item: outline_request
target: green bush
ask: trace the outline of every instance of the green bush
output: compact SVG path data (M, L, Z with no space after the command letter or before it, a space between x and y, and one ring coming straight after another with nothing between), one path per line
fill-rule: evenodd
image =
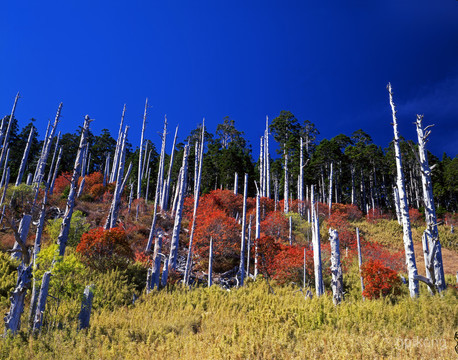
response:
M82 234L86 232L90 229L90 225L81 211L77 210L73 213L71 220L69 233L67 243L68 246L76 247L80 241ZM46 227L46 231L49 236L54 243L60 232L61 227L62 223L62 218L58 218L50 221Z
M16 284L17 278L17 270L18 262L11 259L9 254L4 253L0 253L0 308L6 307L10 304L9 298Z

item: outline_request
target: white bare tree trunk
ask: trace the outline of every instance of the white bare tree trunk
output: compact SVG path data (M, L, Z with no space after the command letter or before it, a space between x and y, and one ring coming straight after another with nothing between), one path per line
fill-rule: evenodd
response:
M13 247L13 251L11 255L11 259L13 259L20 260L22 256L20 251L22 248L21 244L24 245L26 244L26 242L31 223L33 217L29 214L24 214L21 220L18 231L19 233L21 243L20 245L16 239L14 246Z
M143 159L143 153L144 137L146 118L147 116L148 98L146 98L144 113L142 127L141 137L139 151L139 155L138 174L137 195L137 199L140 199L141 195L141 185L143 173L142 171Z
M168 209L169 199L170 190L171 178L172 169L174 161L175 150L177 135L178 130L178 126L177 125L175 132L170 159L169 167L167 176L167 180L166 180L162 199L162 203L161 207L164 211Z
M57 111L53 125L50 129L48 137L45 139L45 143L43 151L40 157L38 162L36 175L34 179L34 183L39 184L43 181L44 173L51 146L52 140L54 136L55 132L60 116L62 107L62 103L60 103Z
M421 174L423 193L423 200L425 208L425 217L427 228L424 234L425 239L424 243L428 246L423 248L428 252L425 255L425 266L428 277L436 287L439 292L443 291L446 287L441 250L441 245L439 239L439 235L437 227L437 220L433 194L433 188L431 178L431 171L427 157L426 145L430 133L429 126L423 129L423 116L417 115L416 125L417 131L419 157L421 170Z
M289 229L289 245L292 246L292 217L290 216L288 217Z
M251 235L252 219L252 215L250 215L249 219L248 228L248 232L247 249L247 253L246 260L247 258L246 274L248 278L250 274L250 263L251 239Z
M145 251L148 254L151 250L153 240L155 236L156 229L157 209L159 201L161 197L161 189L163 181L164 164L165 150L166 139L167 129L167 119L165 116L164 125L162 139L161 152L157 179L155 196L153 208L153 217L147 244Z
M306 249L304 246L303 253L304 251L303 258L303 289L307 288L306 287Z
M202 130L201 141L199 149L199 154L198 171L196 185L194 195L194 203L193 216L190 234L189 245L186 264L184 276L184 284L188 285L192 264L192 260L193 240L196 224L196 220L197 212L199 201L199 195L200 189L202 168L204 143L205 127L204 120L202 126Z
M60 136L61 134L59 130L56 140L56 142L50 167L47 180L48 188L52 178L54 167L54 163L56 159L56 156L59 144Z
M260 188L261 196L263 197L265 196L264 189L264 144L263 139L264 139L261 135L260 140L260 153L259 166L260 178L259 180L260 184Z
M35 132L35 128L32 126L29 134L27 143L21 162L16 181L15 186L19 186L22 181L23 174L27 164L27 161L31 146L33 137Z
M212 274L213 256L213 239L214 238L210 237L209 256L208 275L208 287L211 287L212 285Z
M362 263L362 258L361 247L360 238L359 229L357 226L356 231L357 242L358 256L359 272L360 276L361 288L361 292L363 293L365 288L364 287L364 282L361 271ZM362 295L364 301L364 294L363 296Z
M132 167L132 163L130 163L128 169L122 182L122 183L117 182L116 185L113 198L111 215L109 217L109 226L105 225L105 230L110 229L116 227L117 220L121 203L121 199L122 193L126 185L128 178L129 178Z
M184 146L184 151L182 165L180 173L179 182L177 189L178 196L177 196L175 217L173 230L172 233L172 238L170 246L169 263L170 267L175 270L177 265L177 257L178 253L179 237L181 226L182 215L184 198L185 196L185 191L187 180L187 169L188 161L189 145Z
M83 298L80 312L78 318L78 323L79 321L78 328L79 330L84 329L89 327L91 310L92 310L92 304L94 293L93 294L94 285L88 285L85 289L83 294Z
M6 154L6 159L5 159L3 171L2 176L0 183L0 188L6 185L5 179L7 175L7 169L9 169L8 164L10 151L9 147ZM8 183L9 181L9 175L8 177Z
M330 168L329 185L328 204L329 211L329 215L331 215L332 206L332 202L333 184L333 162L331 162Z
M49 287L51 275L51 271L46 271L43 276L39 295L33 322L33 332L40 332L42 324L46 305L46 301L48 294Z
M242 223L241 246L241 251L240 266L239 270L240 274L240 284L242 287L244 283L245 273L245 268L246 246L246 208L247 196L248 178L248 174L245 174L244 179L244 193L243 202Z
M355 169L353 165L351 167L351 203L353 206L356 202L355 195Z
M284 151L284 159L285 157L284 166L284 213L288 213L289 211L289 182L288 163L288 154L286 150L286 145L283 146L285 146Z
M116 181L118 167L119 161L119 154L121 150L123 135L123 131L122 131L124 119L126 108L126 104L124 104L122 114L118 135L117 142L114 155L113 162L112 170L109 182L111 183L115 181Z
M394 202L396 215L399 225L402 225L402 220L400 206L400 201L398 188L395 185L393 188Z
M256 279L258 272L258 244L260 237L260 207L260 198L259 191L257 191L256 196L256 217L255 238L255 246L254 267L254 278Z
M394 138L394 143L397 171L397 185L400 201L400 208L402 217L404 246L406 257L406 262L409 278L409 287L411 298L418 296L419 290L418 280L415 279L418 276L413 245L408 206L406 197L404 175L403 171L400 146L399 141L399 135L397 125L397 120L395 106L392 94L391 84L388 84L388 88L393 120Z
M269 145L269 141L268 120L268 116L266 116L266 120L265 141L265 169L266 177L265 175L266 183L266 188L265 186L266 192L266 197L270 198L270 162Z
M238 174L239 173L235 172L234 179L234 194L237 195L238 193Z
M74 166L73 173L70 185L70 191L68 196L67 203L61 226L60 232L57 239L57 243L59 246L59 256L64 256L65 251L69 232L70 228L70 223L73 212L74 204L76 193L76 188L78 179L80 174L82 161L83 151L86 146L87 142L87 135L89 128L89 124L91 121L90 117L86 114L83 126L79 147Z
M312 221L312 238L314 257L314 263L315 283L316 293L318 297L324 294L324 290L322 272L321 250L320 235L318 215L316 208L314 189L312 184L311 195Z
M340 304L344 298L343 291L343 276L340 258L339 238L337 230L329 228L329 239L331 247L331 269L332 281L333 301L335 305Z
M3 140L2 152L1 150L0 157L0 168L2 167L4 160L5 162L6 151L8 150L8 146L10 138L11 126L13 120L16 107L19 97L19 92L18 92L15 98L14 102L6 130L3 130L4 125L0 134L0 144Z
M152 266L150 282L148 285L147 292L154 290L155 285L159 290L160 268L161 261L162 241L162 235L163 234L159 233L155 240L154 253L152 260Z

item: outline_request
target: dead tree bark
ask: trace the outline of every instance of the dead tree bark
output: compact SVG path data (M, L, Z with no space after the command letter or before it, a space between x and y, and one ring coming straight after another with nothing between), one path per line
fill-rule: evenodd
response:
M155 285L156 286L158 290L160 285L159 279L160 281L160 266L161 262L162 240L162 235L163 234L159 233L155 240L154 253L152 260L152 266L150 282L148 285L147 292L154 290Z
M264 197L265 195L264 187L265 183L264 178L264 143L263 141L264 139L262 135L260 138L260 149L259 168L259 179L261 196Z
M179 242L179 237L181 226L182 215L184 198L185 196L185 191L187 180L187 167L188 161L189 145L185 145L184 151L182 165L180 173L179 182L177 189L178 194L176 204L176 210L171 242L170 247L169 262L169 266L174 270L176 269L177 263L178 248Z
M398 190L396 186L393 187L393 191L394 199L393 197L394 202L396 215L399 225L402 225L402 219L400 207L400 201L399 194Z
M30 148L32 143L32 139L34 135L36 129L32 126L29 134L27 143L21 162L16 181L15 186L19 186L22 181L23 174L27 164L28 154L29 156Z
M58 108L54 122L50 129L48 137L45 139L45 143L43 151L40 157L38 162L36 175L33 182L39 185L42 181L44 176L44 172L49 154L51 146L52 140L54 136L60 116L62 107L62 103L60 103Z
M211 287L212 285L212 273L213 255L213 239L214 238L210 237L209 257L208 274L208 287Z
M33 324L33 332L40 332L41 328L46 305L46 301L48 294L49 287L51 275L51 271L46 271L43 276L39 295L35 314Z
M109 216L109 227L105 227L105 229L110 229L116 227L117 220L119 212L119 210L121 202L121 196L131 172L132 167L132 163L130 163L128 169L122 182L119 186L118 181L116 184L115 191L113 196L111 216Z
M185 271L184 276L184 284L188 285L192 264L192 257L193 239L195 230L196 222L197 210L199 202L199 195L200 189L202 168L204 143L205 127L204 120L202 126L202 130L201 141L199 149L199 159L198 172L196 186L194 194L194 205L193 216L190 234L188 253L187 258Z
M53 175L54 166L54 163L56 159L56 156L59 145L60 136L61 134L59 130L57 137L52 159L49 171L47 181L48 187Z
M433 188L431 178L431 171L427 157L426 145L430 132L429 127L423 128L422 120L423 116L417 115L416 126L417 130L418 142L419 159L421 170L421 174L423 193L423 200L425 208L425 217L427 228L424 233L427 247L424 247L425 252L425 265L428 277L436 287L439 292L445 290L446 286L443 267L441 248L437 226L437 220L433 194Z
M343 276L340 258L339 238L337 230L329 228L329 239L331 247L331 269L332 281L333 301L335 305L340 304L344 298L343 291Z
M312 221L312 239L314 256L315 282L316 293L318 297L319 296L323 295L324 291L322 272L321 249L319 223L315 200L314 189L312 184L311 193Z
M285 157L284 164L284 213L288 213L289 211L289 183L288 162L288 153L286 149L286 145L284 145L284 159Z
M258 272L258 244L260 237L260 200L259 189L256 194L256 217L255 238L255 246L254 267L254 278L256 279Z
M266 116L266 120L265 141L265 169L266 177L265 175L266 185L265 187L266 191L266 197L270 198L270 161L269 146L269 142L268 121L268 116Z
M333 184L333 162L331 162L330 167L329 185L328 204L329 211L329 215L331 215L332 206L332 202Z
M234 194L237 195L238 193L238 174L239 173L235 172L234 179Z
M404 175L403 171L400 146L399 141L399 134L397 126L397 120L395 106L392 94L391 84L389 82L388 89L392 112L394 135L394 143L397 172L397 184L400 200L400 208L402 217L404 246L406 257L406 263L409 276L409 287L411 298L418 296L419 292L419 287L418 280L416 280L417 272L410 222L409 214L409 210L406 197Z
M5 163L4 161L4 166L0 183L0 188L6 185L5 178L6 180L7 173L8 171L6 170L10 168L6 165L8 165L10 151L9 147L6 154ZM8 183L9 181L9 175L8 177Z
M248 228L248 232L247 251L247 258L246 256L247 261L246 274L248 278L250 275L250 263L251 239L251 233L252 219L252 215L250 215L249 219Z
M2 150L0 154L0 168L1 168L5 159L6 153L8 149L9 140L10 140L11 125L13 121L15 111L16 107L19 97L19 92L18 92L15 98L12 110L9 119L8 124L6 130L3 130L0 134L0 144L3 140L3 145Z
M145 126L147 114L148 100L148 98L146 98L144 113L142 127L141 137L139 151L139 156L138 173L137 194L137 199L140 199L141 195L141 186L143 173L142 172L143 153L144 137Z
M173 142L168 172L166 181L163 193L163 199L162 197L161 207L164 211L168 209L169 199L170 190L171 176L172 169L174 161L175 150L177 135L178 130L178 126L177 125L176 129Z
M57 243L59 246L59 256L64 256L65 251L69 232L70 228L70 223L73 212L74 204L76 193L76 188L78 179L80 174L82 161L83 151L87 143L87 134L89 129L89 125L91 121L90 117L86 114L83 126L79 147L76 158L74 166L73 173L70 185L70 191L67 199L67 203L59 235L57 239Z
M78 330L81 330L89 327L90 321L90 316L92 308L92 304L94 293L93 294L94 285L88 285L85 289L83 294L83 298L80 312L78 318L79 322L78 326Z
M241 246L240 269L239 267L240 277L240 285L242 286L244 285L245 271L245 265L246 247L246 243L245 239L246 235L246 212L247 196L248 178L248 174L245 174L244 181L244 196L243 200L242 223Z
M119 161L119 154L121 149L123 136L123 132L122 131L124 119L126 108L126 104L124 104L120 125L118 133L117 143L116 145L115 152L113 160L112 170L109 182L111 183L115 181L117 176L118 165Z
M24 214L22 218L20 223L18 232L20 237L15 242L11 256L12 259L20 260L22 256L20 250L25 246L27 237L32 219L32 216L29 214ZM20 241L21 243L18 242Z
M153 208L153 217L148 240L147 245L145 251L147 254L151 251L152 243L153 239L155 235L156 227L157 209L160 197L161 197L161 190L163 179L164 160L165 154L165 148L167 129L167 119L165 116L164 125L162 139L161 152L158 173L157 179L155 196Z
M357 226L356 231L357 243L358 255L359 273L360 274L361 290L362 294L364 293L364 282L361 270L362 264L362 258L361 247L360 238L359 229ZM362 295L362 297L364 301L364 295Z

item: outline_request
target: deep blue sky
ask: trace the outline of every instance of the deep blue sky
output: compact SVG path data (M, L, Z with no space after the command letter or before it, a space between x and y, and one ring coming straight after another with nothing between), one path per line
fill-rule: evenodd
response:
M9 114L15 94L19 90L22 94L16 113L22 127L35 116L40 136L44 134L48 118L53 118L59 101L64 103L59 131L74 132L87 113L95 119L90 128L97 134L104 127L116 136L123 104L127 103L126 123L131 126L129 140L135 147L139 143L144 101L148 96L150 105L146 137L158 143L164 113L169 119L171 138L176 124L180 124L179 136L182 140L205 117L211 132L226 114L234 119L237 129L244 131L256 157L267 114L271 120L282 110L290 110L301 121L307 119L315 123L323 138L330 138L340 133L350 134L360 128L369 133L377 144L385 148L392 137L391 117L386 86L390 80L393 85L402 135L410 140L415 138L414 122L416 113L425 114L424 124L435 124L428 149L440 157L445 150L451 156L457 155L458 143L458 0L316 1L103 1L69 0L57 1L2 1L0 10L2 20L0 34L0 116Z

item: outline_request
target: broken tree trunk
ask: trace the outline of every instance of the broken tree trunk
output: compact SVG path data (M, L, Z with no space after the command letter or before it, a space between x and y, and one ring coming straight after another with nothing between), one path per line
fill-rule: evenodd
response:
M116 181L118 167L119 161L119 154L121 149L123 136L123 131L122 131L124 119L126 108L126 104L124 104L122 114L118 135L117 142L114 155L113 160L112 170L109 182L111 183L115 181Z
M94 285L88 285L85 289L83 294L83 298L80 312L78 318L78 330L81 330L89 327L91 310L92 310L92 304L94 293L93 294Z
M397 173L397 185L400 201L400 208L402 217L403 229L403 236L406 259L406 263L409 277L409 288L411 297L417 297L419 293L419 287L418 280L416 280L417 272L411 229L409 214L409 210L406 197L404 176L402 164L399 135L395 106L393 100L391 84L389 82L388 88L390 103L392 111L394 135L394 143Z
M245 174L244 181L244 194L243 201L242 224L241 247L240 268L239 267L240 275L240 285L242 286L244 285L245 271L246 241L245 243L246 231L246 212L247 196L248 178L248 174Z
M46 271L43 276L39 295L33 322L33 332L40 332L41 328L46 305L46 301L48 294L49 287L51 275L51 271Z
M9 140L10 140L11 125L13 121L16 107L19 97L19 92L18 92L15 98L11 113L9 119L8 124L6 130L3 130L0 134L0 144L3 140L2 152L1 150L0 157L0 168L2 167L3 163L5 160L6 152L8 149Z
M20 260L22 256L20 251L23 247L23 244L25 247L27 237L32 219L32 216L29 214L24 214L21 220L18 231L20 238L16 240L13 249L11 256L12 259ZM20 245L18 241L22 241Z
M167 177L167 179L165 183L165 187L163 193L162 203L161 207L164 211L168 209L169 199L170 189L171 179L171 175L174 159L176 142L178 129L177 125L176 129L172 146L172 149L170 159L169 167Z
M234 194L237 195L238 193L238 174L239 173L235 172L234 179Z
M335 305L340 304L344 298L343 291L343 276L340 258L339 238L337 230L329 228L329 239L331 247L331 269L332 281L333 301Z
M425 208L425 217L427 228L424 234L428 246L424 249L430 251L425 255L425 265L429 274L428 278L433 282L439 292L445 290L446 286L443 267L441 248L437 226L437 220L433 194L433 188L431 178L431 171L427 157L426 144L431 131L427 130L430 126L423 128L423 116L417 115L417 119L416 124L418 140L418 146L423 193L423 200ZM426 264L426 259L428 259L428 264Z
M82 161L83 151L87 143L87 136L89 128L89 125L91 121L90 117L86 114L83 126L79 147L75 161L70 187L69 196L68 194L66 209L62 221L60 232L57 239L57 243L59 246L59 256L64 256L65 251L69 232L70 228L71 217L72 217L75 199L77 182L80 174Z
M141 187L143 172L142 173L143 167L143 153L144 137L146 118L147 116L148 98L146 98L144 113L142 127L141 137L140 141L139 154L138 173L137 194L137 199L140 199L141 195Z
M152 260L152 268L151 273L150 282L148 285L147 292L154 290L154 287L158 287L156 288L159 289L160 283L159 284L160 276L161 253L162 249L162 235L163 234L159 233L155 240L154 253Z
M324 294L324 290L322 272L321 249L320 238L319 223L315 200L314 188L312 184L311 193L312 221L312 237L314 257L314 263L315 283L316 293L318 297Z
M209 257L208 274L208 287L211 287L212 283L212 273L213 255L213 239L214 238L210 237Z
M361 270L362 264L362 258L361 247L360 238L359 229L357 226L356 231L357 245L358 253L359 275L360 273L361 290L362 294L364 293L364 282ZM364 299L364 295L361 296L363 297L363 301Z
M16 181L15 186L19 186L22 181L22 179L27 163L29 153L32 142L33 137L35 132L35 128L32 126L29 134L27 142L21 162Z
M61 134L59 130L57 137L52 159L49 171L47 180L47 184L49 184L51 180L53 173L54 167L54 163L56 159L56 156L59 144L60 136Z
M166 139L167 129L167 119L165 116L162 138L161 152L157 179L155 196L153 208L153 213L152 224L150 230L148 241L146 246L145 253L148 254L151 250L153 238L154 238L156 229L157 208L161 195L161 190L163 179L164 164L165 150Z
M177 187L177 193L176 210L171 242L170 247L169 264L174 271L177 265L177 257L178 253L179 237L181 226L182 215L184 198L185 196L185 191L187 180L187 167L188 161L189 145L185 145L184 151L181 170L180 172L179 183Z
M205 127L204 121L203 120L202 127L201 141L199 149L199 159L198 172L196 186L194 194L194 203L193 216L190 234L188 253L187 258L184 276L184 281L185 285L188 285L192 264L192 256L193 240L196 224L197 210L199 202L199 195L200 189L202 168L204 143Z

